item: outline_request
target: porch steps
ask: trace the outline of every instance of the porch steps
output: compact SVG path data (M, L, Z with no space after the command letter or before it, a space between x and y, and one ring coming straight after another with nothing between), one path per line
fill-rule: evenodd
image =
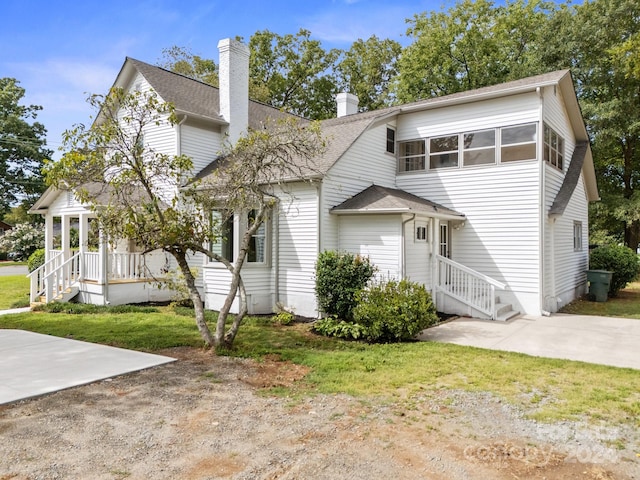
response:
M73 286L68 288L64 291L59 293L53 298L52 302L68 302L78 295L79 291L79 286ZM42 304L46 304L46 296L42 295L38 297L38 303Z

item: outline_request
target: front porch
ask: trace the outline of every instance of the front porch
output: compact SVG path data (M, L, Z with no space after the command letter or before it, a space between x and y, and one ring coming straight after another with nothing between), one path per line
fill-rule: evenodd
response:
M32 209L32 213L42 213L45 218L45 263L30 274L30 300L31 304L73 300L100 305L134 303L171 300L170 290L158 288L159 283L171 268L169 258L161 251L143 253L136 251L135 246L125 242L109 240L99 227L96 215L74 202L73 198L67 196L63 210L60 200L63 195L58 195L50 208Z

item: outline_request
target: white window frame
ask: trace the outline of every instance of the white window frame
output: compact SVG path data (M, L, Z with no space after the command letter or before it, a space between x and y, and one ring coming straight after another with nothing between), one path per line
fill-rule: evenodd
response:
M386 153L390 154L391 155L395 155L397 150L396 145L396 129L392 126L387 125L386 128L386 142L385 149ZM394 141L390 142L389 133L393 132L393 140Z
M583 238L582 221L574 221L573 226L573 246L574 251L578 252L583 250Z
M500 146L500 164L510 164L516 162L530 161L537 160L539 133L539 127L537 122L531 122L522 124L504 126L500 128L499 140ZM503 140L503 132L511 129L528 127L533 125L535 128L534 140L506 143ZM512 160L504 160L503 154L505 149L512 148L522 147L525 146L533 146L534 155L530 158L524 158Z
M428 222L424 221L416 221L414 231L414 243L429 243L429 233Z
M250 260L250 252L247 252L246 263L252 265L268 265L269 257L269 248L270 244L269 239L270 230L269 225L269 216L262 223L254 235L252 235L252 239L256 239L263 238L263 258L260 260ZM256 210L247 211L243 218L243 223L248 230L249 224L249 215ZM260 232L261 228L263 232Z
M564 171L565 147L565 139L546 123L543 123L543 145L544 151L543 158L546 163L561 171ZM554 138L555 140L555 146L554 143Z
M425 171L427 167L427 160L428 154L425 139L415 139L399 142L397 142L397 169L398 173L407 173ZM411 143L418 145L422 144L422 152L418 153L412 153L408 155L401 156L403 146ZM407 168L407 162L410 162L411 168ZM404 168L400 168L402 164Z

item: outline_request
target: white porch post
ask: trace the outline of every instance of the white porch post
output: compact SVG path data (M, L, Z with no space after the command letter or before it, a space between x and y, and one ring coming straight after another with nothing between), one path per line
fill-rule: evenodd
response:
M431 235L432 258L433 264L432 272L433 276L432 283L432 299L436 308L438 307L437 294L438 292L437 287L440 281L439 263L437 255L439 254L440 236L440 220L434 217L430 223L432 228Z
M53 249L53 236L54 238L53 229L53 216L48 212L45 216L45 261L49 261L51 257L50 256L51 252Z
M80 263L80 281L84 280L85 274L85 270L86 266L85 264L86 258L85 254L88 249L88 214L79 214L79 241Z
M63 215L61 218L61 248L63 252L63 257L64 261L68 260L71 256L70 249L70 217L67 215Z
M105 285L108 281L108 249L107 236L105 232L100 228L99 235L99 248L100 268L98 284Z

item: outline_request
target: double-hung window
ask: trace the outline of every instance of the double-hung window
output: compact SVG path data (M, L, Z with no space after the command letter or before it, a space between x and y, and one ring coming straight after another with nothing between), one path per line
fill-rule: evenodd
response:
M215 241L210 245L211 251L230 261L234 261L234 235L235 231L234 222L234 216L232 213L225 211L214 211L212 214L212 223L214 230Z
M266 263L266 224L264 220L250 239L249 250L247 256L247 262L252 263ZM252 210L248 213L247 220L247 228L250 228L254 224L257 212L256 210Z
M415 140L411 141L399 142L399 149L398 172L406 172L420 170L425 170L425 157L426 155L425 140Z
M578 221L575 221L573 227L573 241L574 251L580 251L583 249L582 240L582 222Z
M551 128L545 124L544 127L544 160L548 163L561 170L563 169L564 149L564 139Z

